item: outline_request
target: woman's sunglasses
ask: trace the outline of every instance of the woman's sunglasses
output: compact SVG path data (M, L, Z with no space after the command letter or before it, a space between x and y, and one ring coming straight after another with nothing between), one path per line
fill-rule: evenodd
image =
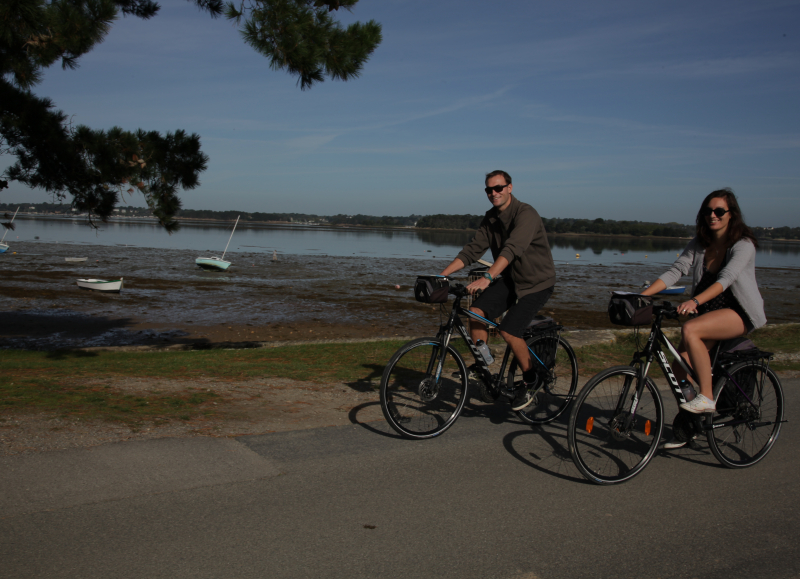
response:
M487 187L485 188L485 192L487 195L492 193L493 190L495 193L499 193L509 185L507 184L505 185L499 185Z
M701 215L704 217L709 217L713 213L717 218L721 218L731 210L718 207L713 209L709 207L705 207L701 209Z

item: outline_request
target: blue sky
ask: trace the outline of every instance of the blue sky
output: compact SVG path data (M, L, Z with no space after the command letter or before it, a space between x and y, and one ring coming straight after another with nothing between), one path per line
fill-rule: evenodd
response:
M748 223L760 226L800 225L800 1L583 1L361 0L352 14L343 13L343 21L374 19L382 23L384 40L358 78L347 83L327 81L303 93L288 73L270 70L267 60L242 43L236 28L224 18L213 20L184 0L163 0L161 14L149 21L121 17L102 44L82 59L76 72L52 67L35 93L49 97L78 124L164 131L182 129L200 134L210 163L199 188L181 194L185 208L299 213L397 215L444 213L482 213L490 207L482 190L484 173L501 167L514 178L514 193L546 217L602 218L691 223L705 193L727 185L737 192ZM14 185L0 195L2 201L46 201L50 196Z

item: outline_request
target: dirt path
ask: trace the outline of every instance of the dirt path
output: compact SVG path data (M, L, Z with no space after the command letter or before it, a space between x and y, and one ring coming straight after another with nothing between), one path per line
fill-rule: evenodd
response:
M185 381L179 380L125 378L113 385L125 394L140 396L184 391L188 388L213 390L219 397L200 406L191 419L150 422L134 427L104 421L67 418L45 413L7 414L0 418L0 455L4 455L93 446L112 442L167 437L202 436L232 436L267 433L382 420L377 391L366 383L362 391L354 390L351 385L325 384L277 379L267 379L242 382L227 382L216 380Z

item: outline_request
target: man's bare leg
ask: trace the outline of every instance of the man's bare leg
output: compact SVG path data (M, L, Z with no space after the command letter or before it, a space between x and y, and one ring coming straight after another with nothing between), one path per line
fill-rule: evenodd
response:
M511 348L518 363L522 371L525 372L532 368L532 361L526 341L502 331L500 333L501 336Z
M486 324L478 321L470 317L469 322L470 336L476 344L478 340L482 340L488 344L488 338L489 336ZM484 312L480 309L472 307L470 311L482 317L486 317Z

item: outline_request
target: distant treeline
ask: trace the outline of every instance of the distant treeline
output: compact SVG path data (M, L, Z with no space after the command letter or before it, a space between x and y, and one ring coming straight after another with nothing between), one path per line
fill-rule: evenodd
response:
M543 218L544 225L549 234L566 234L630 235L636 237L647 236L670 237L692 237L695 233L695 227L676 223L661 224L657 223L633 221L617 221L598 218L594 220L578 219Z
M324 223L332 225L343 225L399 227L413 226L420 217L416 215L404 217L357 215L346 215L342 214L331 216L322 216L310 214L286 213L277 213L225 211L195 210L182 209L177 213L178 218L193 219L204 219L233 220L241 214L241 221L262 222Z
M695 225L685 225L672 222L667 224L635 221L617 221L598 218L593 220L566 218L542 218L548 234L616 235L628 235L636 237L652 236L657 237L693 237L695 233ZM475 215L430 215L419 218L417 228L476 230L484 216ZM767 239L800 239L800 227L793 228L787 227L772 228L754 227L753 231L758 238Z
M178 212L178 218L232 221L241 216L241 222L279 222L327 224L337 226L412 227L427 229L474 230L478 228L483 215L430 215L391 216L347 215L321 216L312 214L198 210L183 209ZM619 235L665 237L693 237L696 226L673 223L665 224L635 221L616 221L599 218L592 220L582 219L542 218L548 234ZM47 203L0 203L0 214L12 214L19 205L21 212L47 214L74 214L70 205ZM784 227L770 228L754 227L754 232L759 239L800 239L800 227ZM148 208L119 206L117 214L121 216L148 217L153 215Z
M320 220L320 216L294 213L273 213L255 212L251 213L238 211L222 211L182 209L176 213L178 218L189 219L227 220L234 221L239 215L242 222L250 221L259 222L275 221L284 222L298 222L316 221Z
M422 216L417 215L412 215L405 217L399 217L385 216L379 217L364 215L344 215L340 214L326 218L328 223L338 225L386 226L405 227L413 227Z
M404 217L387 216L351 215L320 216L312 214L286 213L245 212L232 210L224 211L181 209L177 214L177 218L232 221L241 215L241 222L278 222L321 223L339 225L413 227L421 216L415 215ZM18 206L22 212L33 213L63 215L76 214L68 204L41 203L30 203L20 204L0 203L0 212L13 214ZM115 213L120 216L132 217L151 217L152 213L149 208L127 206L119 206Z
M689 237L694 235L694 226L688 226L675 223L664 224L633 221L616 221L599 218L594 220L580 219L543 218L544 225L549 234L588 234L611 235L653 236L676 237ZM425 228L464 229L472 230L477 229L483 217L478 215L431 215L420 218L416 227Z
M446 229L465 229L474 230L478 228L482 220L483 216L473 215L450 215L439 214L421 217L415 225L419 228Z

